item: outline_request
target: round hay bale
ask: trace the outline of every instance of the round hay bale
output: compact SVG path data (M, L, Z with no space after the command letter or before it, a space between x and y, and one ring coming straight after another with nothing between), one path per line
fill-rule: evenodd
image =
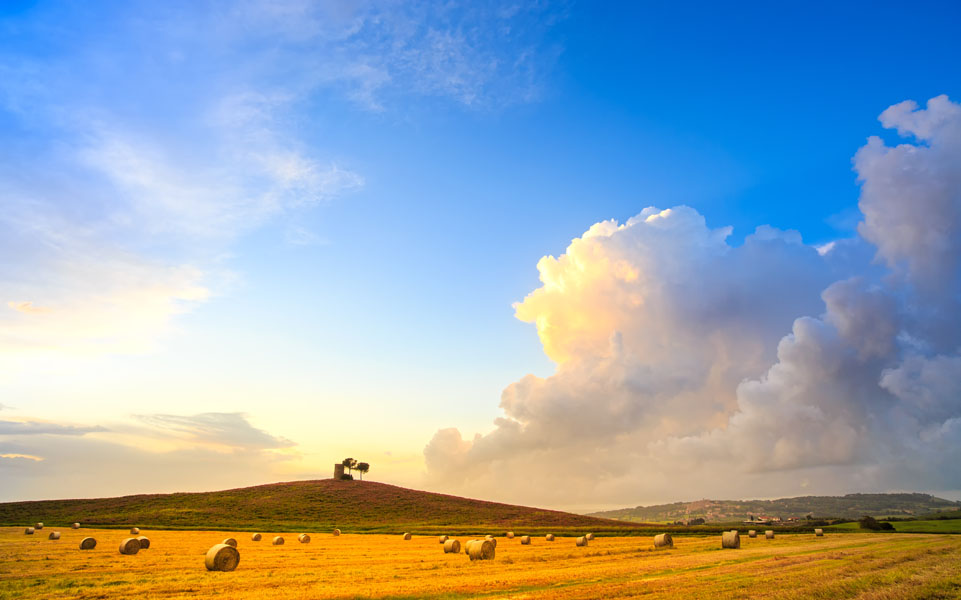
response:
M272 545L283 545L285 541L283 537L281 536L275 536L272 541Z
M507 540L508 539L513 539L514 537L514 533L511 531L510 531L506 533Z
M471 545L479 540L475 539L471 539L473 540L468 540L464 545L464 550L465 554L469 555Z
M588 546L588 542L589 542L588 538L585 536L581 536L577 538L576 538L575 542L576 546L583 547L584 547Z
M59 540L61 536L60 532L58 532L54 531L49 534L48 539L51 540Z
M667 533L663 533L655 536L654 539L654 548L674 548L673 540L671 534Z
M24 534L27 535L33 535L35 531L36 530L32 527L26 527L24 531Z
M239 552L235 547L225 544L216 544L207 551L205 558L205 565L208 571L224 571L226 572L235 570L239 563Z
M332 533L333 533L333 536L340 536L341 532L340 530L335 528Z
M461 545L459 541L455 539L449 539L443 543L445 544L443 545L444 553L460 553L461 549Z
M526 535L522 536L521 535L520 541L522 545L530 545L531 541L531 540L530 536Z
M257 541L261 541L262 537L263 536L259 533L255 533L251 535L251 540L256 542Z
M403 540L408 541L410 541L412 538L412 534L408 532L405 532L403 535Z
M593 533L589 533L585 536L588 541L592 541L596 538L595 537Z
M311 539L309 535L304 533L305 534L300 534L298 537L298 541L303 544L305 544L310 543Z
M749 530L748 534L749 538L755 538L757 537L757 533L756 530Z
M82 550L90 550L95 548L97 544L96 540L91 537L86 537L81 540L79 548Z
M490 540L483 539L485 540L477 540L470 544L467 550L468 555L471 561L478 560L494 560L496 552L494 543Z
M739 533L735 530L730 531L722 533L722 548L732 549L736 549L740 548L740 540Z
M770 540L775 538L775 534L773 530L767 530L766 529L765 534L766 539Z
M80 527L80 523L76 523L76 522L71 525L72 530L73 529L79 529Z
M35 530L42 530L44 526L45 525L41 522L39 522L34 525Z
M495 550L497 546L497 539L490 535L488 535L484 537L486 538L485 539L490 541L494 544Z
M141 550L147 549L150 548L150 539L144 536L138 536L137 539L140 543L140 546Z
M440 537L439 535L439 543L442 544L446 543L447 540L448 542L449 536L445 535L441 535Z
M139 528L135 527L132 527L130 530L130 534L133 535L139 535L140 531Z
M546 541L551 542L555 541L555 535L553 534L547 534L545 537Z
M140 541L136 538L126 538L120 543L119 552L123 555L134 555L138 553L141 548Z
M822 537L824 534L823 529L817 528L814 531L815 535L818 537Z
M238 544L236 539L234 538L227 538L222 541L222 545L227 545L236 548Z

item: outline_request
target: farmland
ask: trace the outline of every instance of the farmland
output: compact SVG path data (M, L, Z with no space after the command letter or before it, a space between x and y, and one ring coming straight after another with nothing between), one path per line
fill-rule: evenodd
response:
M40 515L51 523L69 523L79 520L90 526L126 528L134 524L165 529L222 529L295 531L306 530L327 530L338 527L346 531L377 533L423 532L470 533L475 531L523 526L536 533L547 529L557 532L588 528L594 531L622 531L637 528L634 524L556 511L465 498L416 490L376 482L325 480L297 481L202 493L150 494L109 498L31 501L0 504L0 526L29 525Z
M933 520L890 521L896 532L905 533L931 533L954 534L961 534L961 519L937 519ZM856 522L828 526L825 529L829 531L844 532L851 531L863 531Z
M263 531L264 542L252 542L249 535L236 534L242 561L234 572L207 572L202 562L205 551L226 536L222 531L143 531L152 541L151 547L133 556L120 556L117 548L126 531L60 528L62 540L47 540L48 527L32 536L23 535L23 528L0 528L0 598L274 598L528 598L749 598L953 598L961 595L961 536L860 533L819 537L808 534L780 535L774 540L743 538L740 550L721 550L718 536L675 536L676 549L654 551L650 537L599 537L586 548L576 548L571 537L559 537L552 544L536 537L530 546L500 537L494 561L470 562L463 554L445 555L434 536L417 536L409 542L396 535L334 535L313 531L311 544L299 544L291 534L283 547L268 544L273 532ZM97 537L97 549L83 552L76 547L83 536Z

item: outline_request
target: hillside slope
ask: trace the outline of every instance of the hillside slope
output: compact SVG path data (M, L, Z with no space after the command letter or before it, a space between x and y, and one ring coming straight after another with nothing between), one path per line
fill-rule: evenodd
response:
M630 508L592 513L591 516L639 522L675 521L702 518L709 522L745 520L750 515L782 518L801 517L811 514L815 517L835 517L853 519L866 515L885 517L890 516L910 517L945 510L961 510L961 503L951 501L920 493L893 493L889 494L850 494L843 496L809 496L771 500L704 500Z
M27 525L37 521L56 526L64 526L75 521L98 527L124 527L134 525L153 528L287 531L300 530L317 531L337 527L347 531L369 532L496 531L520 529L533 533L543 530L561 531L586 529L601 531L630 528L631 524L575 514L483 501L404 488L375 482L326 479L280 483L213 492L139 495L114 498L59 500L0 503L0 525Z

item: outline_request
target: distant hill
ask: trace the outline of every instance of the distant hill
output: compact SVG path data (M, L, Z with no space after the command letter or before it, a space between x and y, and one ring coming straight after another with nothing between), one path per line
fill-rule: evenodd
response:
M318 531L339 528L345 531L370 532L469 532L517 530L532 533L547 530L559 532L584 530L605 531L632 529L632 525L589 516L478 500L409 489L375 482L326 479L280 483L213 492L139 495L109 498L36 501L0 503L0 525L27 525L42 520L46 525L61 526L77 521L92 527L125 527L136 526L148 528L286 531Z
M911 517L940 511L961 509L961 502L955 502L920 493L898 493L894 494L850 494L843 496L808 496L770 500L705 500L629 508L591 513L591 516L637 522L685 521L696 518L702 518L709 522L738 521L747 519L750 515L786 519L792 517L802 518L810 513L815 517L835 517L853 519L866 515L881 517Z

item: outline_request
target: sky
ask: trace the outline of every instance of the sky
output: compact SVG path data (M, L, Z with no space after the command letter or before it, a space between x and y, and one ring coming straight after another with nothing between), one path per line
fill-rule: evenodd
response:
M241 0L237 2L4 2L0 12L0 501L218 489L331 475L332 465L348 455L371 463L371 480L487 499L580 511L705 498L755 498L908 490L961 499L961 100L959 5L949 2L636 3Z

